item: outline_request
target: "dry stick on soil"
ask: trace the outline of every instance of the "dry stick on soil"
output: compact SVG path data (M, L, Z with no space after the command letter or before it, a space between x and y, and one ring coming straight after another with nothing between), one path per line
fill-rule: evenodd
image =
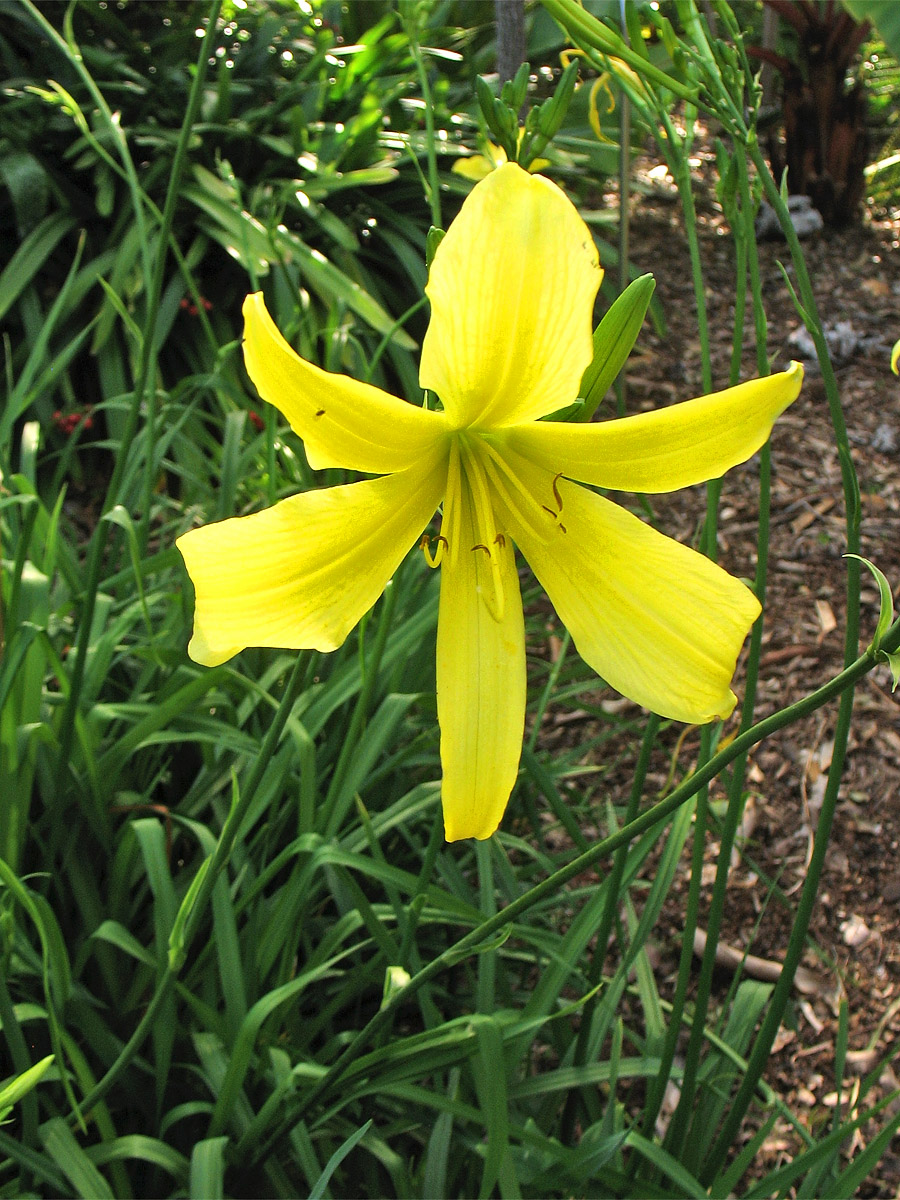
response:
M715 957L716 965L732 971L741 971L752 978L767 982L777 982L783 970L783 964L779 961L760 958L720 941L716 944ZM821 995L823 991L822 983L806 968L799 966L794 974L793 985L800 991L806 994ZM706 949L707 935L703 929L697 927L694 937L693 948L695 956L702 959Z

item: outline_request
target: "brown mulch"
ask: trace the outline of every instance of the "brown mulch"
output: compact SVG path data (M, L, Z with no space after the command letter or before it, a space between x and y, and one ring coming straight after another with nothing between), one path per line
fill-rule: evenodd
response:
M889 670L879 666L858 688L847 762L804 967L808 972L767 1070L767 1081L809 1129L820 1134L833 1115L836 1088L834 1061L840 1003L848 1004L850 1052L842 1099L845 1107L853 1080L885 1062L900 1043L900 692L892 694ZM838 673L843 665L846 539L841 474L824 388L816 365L808 361L802 396L778 422L772 438L773 471L770 567L757 713L759 719L808 694ZM844 232L824 231L804 243L822 321L840 343L835 358L844 416L862 493L862 554L880 566L897 593L900 582L900 382L889 370L890 347L900 335L900 214L891 220L866 219ZM743 854L732 868L723 940L737 950L769 960L780 960L809 859L834 737L836 702L755 747L747 774L748 807ZM686 237L675 189L647 181L651 190L634 201L630 256L637 267L653 272L668 327L664 338L645 328L627 370L627 411L633 412L701 394L700 350ZM698 155L700 238L712 334L714 387L727 387L732 338L734 282L734 247L715 197L712 155ZM720 509L720 562L745 579L755 571L759 473L753 461L727 474ZM790 263L785 242L759 244L773 368L805 355L791 335L802 327L777 262ZM685 857L685 872L674 887L656 935L658 984L664 996L676 972L690 864ZM680 540L694 544L706 501L703 487L653 499L659 527ZM900 1141L858 1194L896 1197L900 1188ZM800 1143L792 1130L778 1125L757 1164L767 1171L796 1155ZM864 569L860 652L871 639L878 612L877 587ZM654 761L648 786L664 788L677 731ZM900 1085L900 1065L886 1064L865 1106ZM696 760L700 734L690 731L678 751L679 778ZM752 311L747 306L743 379L754 376ZM718 844L712 831L703 879L707 900L713 883ZM849 1150L855 1155L886 1118L883 1113L875 1126L862 1128ZM772 896L772 879L787 898L789 907ZM613 776L605 775L603 791L618 794ZM730 974L723 968L720 995L725 998Z

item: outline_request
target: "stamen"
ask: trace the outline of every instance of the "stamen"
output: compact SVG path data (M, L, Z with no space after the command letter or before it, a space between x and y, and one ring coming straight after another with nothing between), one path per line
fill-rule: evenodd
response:
M427 564L430 568L434 569L441 565L444 554L448 547L448 543L446 538L439 534L435 538L431 538L428 534L423 534L419 547L423 552ZM433 540L439 543L438 549L436 554L432 555L430 549L430 544Z
M513 486L527 507L534 510L535 506L533 499L524 489L521 482L512 471L502 456L485 440L481 444L487 455L483 465L491 483L503 502L515 515L516 519L532 537L542 544L546 543L547 539L535 522L530 521L523 515L523 505L514 500L501 475L501 470ZM555 513L548 510L555 517Z
M472 550L482 549L487 555L491 570L490 584L479 592L492 618L498 622L502 621L505 609L504 587L498 551L492 551L489 544L492 540L496 546L497 532L490 490L484 471L481 458L465 440L460 441L460 453L465 456L463 467L471 501L473 524L475 530L486 538L486 542L476 543ZM481 574L476 566L476 579Z
M557 485L559 479L563 476L561 471L554 476L551 487L557 504L558 511L561 512L563 507L563 502Z
M485 588L478 586L477 590L480 597L492 619L498 624L502 623L505 612L505 594L499 574L499 564L492 560L492 586Z
M448 528L448 541L445 545L450 556L449 561L452 569L456 569L458 549L460 542L460 524L461 516L460 507L462 502L460 454L457 439L453 437L451 441L446 492L444 506L444 526Z
M551 484L553 494L557 504L557 511L554 510L545 505L541 505L542 509L550 515L556 522L561 532L567 533L566 527L560 520L563 504L562 498L557 485L559 480L562 476L562 472L555 474Z

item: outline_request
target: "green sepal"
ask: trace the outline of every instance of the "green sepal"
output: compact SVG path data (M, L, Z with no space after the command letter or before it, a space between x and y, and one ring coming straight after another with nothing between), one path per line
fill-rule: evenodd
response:
M430 226L426 240L426 267L429 272L437 249L445 235L445 231L435 226Z
M580 393L584 400L584 406L572 418L581 422L589 421L629 356L642 326L655 286L653 275L645 274L632 282L614 302L599 324L593 335L594 356L581 381Z
M893 681L893 690L895 690L900 682L900 651L889 652L880 649L880 645L894 619L893 597L889 582L884 574L874 563L860 555L848 553L843 557L854 559L862 563L869 569L876 581L878 587L880 600L880 610L875 632L870 648L878 660L886 662L891 670Z

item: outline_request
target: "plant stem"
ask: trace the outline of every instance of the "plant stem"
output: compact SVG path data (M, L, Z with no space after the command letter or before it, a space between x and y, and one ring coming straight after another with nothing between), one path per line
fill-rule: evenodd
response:
M424 105L424 112L426 135L426 151L428 170L428 200L431 212L431 225L438 229L442 228L441 220L440 186L438 174L435 135L433 98L419 38L420 30L415 17L411 17L404 22L410 45L410 50L415 66Z

